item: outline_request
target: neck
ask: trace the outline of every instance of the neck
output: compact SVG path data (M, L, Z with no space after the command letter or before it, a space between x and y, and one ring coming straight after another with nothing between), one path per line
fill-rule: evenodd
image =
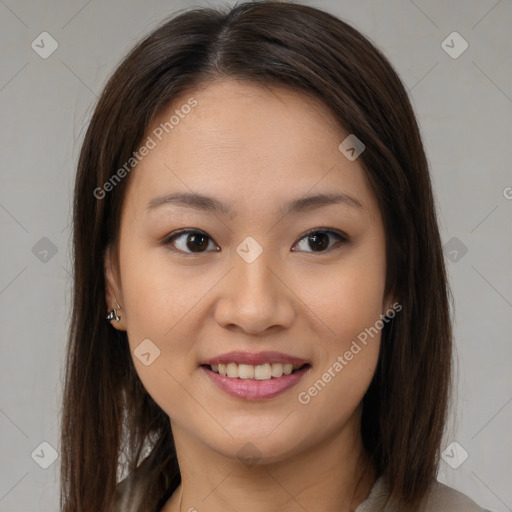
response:
M244 512L295 512L307 510L318 512L353 512L368 495L375 480L375 471L363 449L359 431L360 423L356 421L318 444L305 450L297 449L293 455L284 455L276 461L266 463L261 460L256 465L248 466L237 459L224 456L213 450L175 425L172 426L182 481L161 512L196 512L206 509L210 512L235 512L243 508Z

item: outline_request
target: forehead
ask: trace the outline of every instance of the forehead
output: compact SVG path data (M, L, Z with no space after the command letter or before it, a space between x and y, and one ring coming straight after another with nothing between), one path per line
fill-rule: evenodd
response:
M194 154L216 152L234 157L236 151L248 156L255 155L276 159L280 157L288 159L294 155L298 158L308 156L318 159L332 141L327 139L324 144L316 144L328 134L336 142L343 133L328 108L317 99L300 92L280 86L264 86L246 81L222 79L217 79L198 88L175 98L171 105L160 112L149 127L148 135L159 129L164 129L163 136L169 144L169 149L184 149L177 156ZM182 114L191 98L198 103L188 114ZM167 134L165 124L171 120L174 125ZM314 145L318 146L315 152L310 151ZM302 151L298 152L298 145L302 146ZM304 144L307 139L312 144ZM180 147L186 141L186 147ZM292 155L287 151L293 149Z
M357 196L362 203L371 208L372 199L363 168L358 161L349 161L338 149L339 144L347 135L327 107L319 101L300 92L283 87L269 88L243 81L233 80L216 80L181 95L155 117L145 135L154 141L154 146L133 171L126 201L137 202L140 209L156 196L176 191L199 192L222 199L241 208L259 201L263 204L268 201L284 202L317 189L342 191Z

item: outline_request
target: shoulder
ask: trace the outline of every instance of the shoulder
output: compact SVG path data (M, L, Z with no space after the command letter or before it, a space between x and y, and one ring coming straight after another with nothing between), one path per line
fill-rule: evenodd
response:
M492 512L483 508L463 493L436 480L427 494L419 508L416 512ZM380 476L376 481L368 497L356 510L356 512L414 512L410 510L405 510L390 499L389 491L389 487L384 477Z
M420 512L491 512L480 507L477 503L461 492L440 482L436 481L433 485L431 490L425 502L424 508L423 506Z

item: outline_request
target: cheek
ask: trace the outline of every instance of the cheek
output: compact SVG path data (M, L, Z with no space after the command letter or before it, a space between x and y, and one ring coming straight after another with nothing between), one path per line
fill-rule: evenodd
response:
M302 285L304 301L317 316L323 330L326 342L325 347L329 352L334 349L341 350L367 328L373 326L382 312L382 305L385 283L385 258L379 248L372 245L365 250L355 251L340 259L339 264L326 267L320 273L316 272L304 273L302 280Z
M198 326L193 321L198 304L209 288L208 279L193 280L191 276L192 268L187 272L170 263L164 252L152 249L144 253L133 252L123 261L123 296L126 305L127 319L127 332L132 359L139 378L153 399L165 410L175 410L183 391L179 383L183 381L191 371L193 363L190 353L193 343L194 329ZM150 364L146 365L143 357L138 356L150 352Z
M165 338L172 337L172 332L180 326L183 319L193 306L198 303L208 288L206 280L201 280L204 286L204 290L197 286L199 282L193 276L193 272L197 277L197 269L184 269L166 259L165 249L149 250L145 253L136 254L132 253L125 261L123 281L123 290L127 311L127 330L137 338L141 336L163 340Z
M122 268L123 296L126 305L127 319L127 332L132 360L138 375L144 387L159 406L168 414L182 407L184 398L181 383L189 373L187 356L191 345L192 332L188 333L187 325L194 312L193 306L201 299L201 290L191 285L190 275L168 262L164 250L153 250L133 252L124 259ZM147 359L142 354L149 353L149 365ZM207 290L206 286L203 295Z
M321 322L328 327L317 348L318 363L314 372L299 390L298 401L310 414L305 417L305 426L312 429L320 417L323 433L335 431L340 424L344 424L359 406L372 379L378 362L382 329L380 319L385 281L384 260L373 258L372 263L364 258L353 258L330 275L331 279L325 281L324 293L311 296L311 309L318 311Z

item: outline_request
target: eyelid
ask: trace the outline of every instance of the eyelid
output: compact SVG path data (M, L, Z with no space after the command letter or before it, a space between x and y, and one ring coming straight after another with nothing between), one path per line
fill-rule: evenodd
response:
M311 229L300 235L297 241L299 241L308 236L312 234L321 232L322 233L334 234L342 240L348 242L349 238L346 234L339 230L333 228L323 227L317 227L312 229Z

